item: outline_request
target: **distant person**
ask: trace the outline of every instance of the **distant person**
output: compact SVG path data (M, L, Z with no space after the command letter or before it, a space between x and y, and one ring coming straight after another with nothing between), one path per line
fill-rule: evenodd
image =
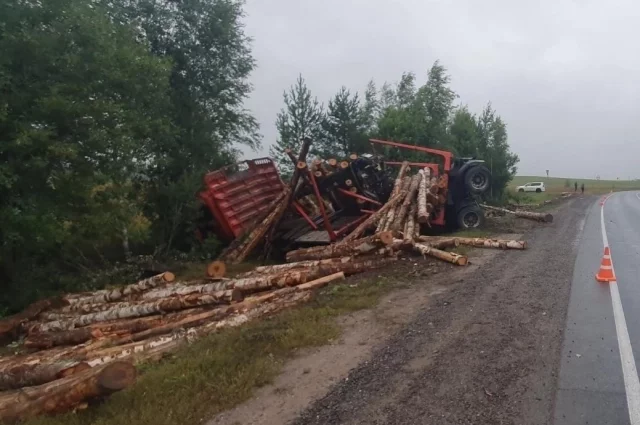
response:
M578 183L576 182L574 182L574 192L577 192L578 188Z
M581 185L581 191L583 195L584 193L585 187L583 182Z

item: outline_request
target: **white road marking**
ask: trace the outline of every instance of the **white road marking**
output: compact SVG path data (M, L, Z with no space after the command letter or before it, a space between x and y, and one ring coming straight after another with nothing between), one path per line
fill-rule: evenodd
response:
M638 193L636 193L636 196L639 200L640 198L640 194Z
M626 395L630 421L631 425L640 425L640 383L626 322L618 288L616 280L609 283L609 285L612 302L614 317L622 367ZM601 207L601 227L604 247L608 247L609 245L605 227L604 214L604 207L609 195Z

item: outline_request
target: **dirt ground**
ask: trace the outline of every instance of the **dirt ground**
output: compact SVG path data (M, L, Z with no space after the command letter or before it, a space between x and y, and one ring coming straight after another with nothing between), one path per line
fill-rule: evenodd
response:
M552 414L557 373L574 257L575 242L589 199L574 199L558 207L553 224L537 225L525 220L499 218L489 221L488 229L505 237L523 237L530 242L527 251L471 250L469 267L459 268L440 263L418 264L406 260L400 265L379 273L411 282L385 297L375 309L351 314L340 319L344 330L341 339L327 346L303 351L287 364L275 382L258 390L254 398L231 410L215 417L209 425L237 424L547 424Z

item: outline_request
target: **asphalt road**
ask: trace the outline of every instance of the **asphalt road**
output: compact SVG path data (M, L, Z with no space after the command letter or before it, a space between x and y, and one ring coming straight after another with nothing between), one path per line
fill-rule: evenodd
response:
M575 261L554 413L553 424L558 425L595 424L635 425L640 424L640 385L634 359L640 359L640 192L619 192L609 197L603 208L598 201L589 209L584 222L584 229L577 241L578 251ZM603 247L608 244L611 250L611 256L617 281L610 283L597 283L594 278L603 254Z

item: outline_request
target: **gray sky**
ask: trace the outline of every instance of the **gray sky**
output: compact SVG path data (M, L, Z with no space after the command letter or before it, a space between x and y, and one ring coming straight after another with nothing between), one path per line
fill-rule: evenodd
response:
M246 105L260 121L264 147L260 153L246 152L246 157L266 155L270 144L276 140L275 117L283 104L282 93L302 74L313 94L324 103L343 85L362 92L368 80L374 79L380 88L384 81L396 82L404 71L414 71L421 85L434 61L439 59L451 75L453 88L472 111L479 112L489 100L507 123L511 149L520 156L519 175L543 175L547 168L552 176L593 178L597 173L603 178L640 178L640 3L634 0L602 1L540 0L536 2L512 0L395 0L246 0L246 32L254 38L253 51L258 67L251 76L254 92Z

